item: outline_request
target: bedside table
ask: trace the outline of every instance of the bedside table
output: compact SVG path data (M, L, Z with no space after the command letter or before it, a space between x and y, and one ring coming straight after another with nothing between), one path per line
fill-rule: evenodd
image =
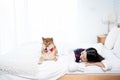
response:
M102 43L104 45L106 37L107 37L107 34L102 34L104 35L98 35L97 37L97 41L98 43Z

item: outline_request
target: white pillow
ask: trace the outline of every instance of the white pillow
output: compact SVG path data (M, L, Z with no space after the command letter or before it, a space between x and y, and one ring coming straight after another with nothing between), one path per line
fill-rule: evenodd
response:
M119 58L120 58L120 33L119 31L119 35L115 43L113 51L115 55Z
M105 41L105 47L108 49L113 49L115 43L119 33L120 29L116 27L112 28L110 32L109 32Z

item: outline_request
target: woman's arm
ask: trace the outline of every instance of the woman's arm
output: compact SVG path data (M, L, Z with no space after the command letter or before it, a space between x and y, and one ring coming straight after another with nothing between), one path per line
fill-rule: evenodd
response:
M104 60L101 62L95 62L93 63L85 62L85 66L96 66L101 67L101 68L104 72L109 71L113 68L112 67L108 60Z
M95 66L102 67L100 68L104 71L109 71L113 68L112 67L108 60L104 60L101 62L93 62L95 63L85 62L86 67L87 66Z
M91 63L87 62L86 63L85 62L86 66L94 66L103 67L104 68L105 67L103 63L101 62L95 62Z

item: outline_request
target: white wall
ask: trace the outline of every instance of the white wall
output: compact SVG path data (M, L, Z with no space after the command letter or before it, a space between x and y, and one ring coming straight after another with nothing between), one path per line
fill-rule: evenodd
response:
M105 16L112 14L114 14L114 0L59 0L43 0L45 1L39 0L31 0L29 7L30 7L29 9L30 17L31 23L30 21L31 29L31 34L33 38L32 37L33 42L34 40L38 40L43 36L52 36L54 37L56 41L63 42L67 42L75 44L79 42L86 43L96 43L97 41L97 35L107 33L107 24L103 24L102 21ZM115 25L110 25L110 27L113 27ZM41 29L42 29L42 31L38 30ZM37 33L34 33L35 32Z
M114 12L113 3L114 0L0 0L0 47L0 51L4 51L12 49L21 45L32 41L40 41L41 43L41 37L53 37L57 43L61 44L65 44L70 43L68 44L86 43L96 43L96 37L98 34L102 34L107 32L107 25L103 24L102 23L102 19L104 15L106 15L110 14Z
M68 43L72 43L76 42L76 32L74 27L76 24L76 0L10 0L0 0L0 10L1 14L0 17L1 17L0 21L2 22L0 25L0 33L1 31L0 38L0 50L3 51L7 51L13 49L22 45L23 44L28 43L34 41L39 41L40 43L42 42L41 39L43 37L53 37L57 43L63 43L61 44Z
M80 42L95 43L97 39L96 38L97 35L107 33L107 25L102 23L102 20L105 15L110 15L108 14L114 13L113 0L78 0L78 14L77 18L78 16L77 20L78 20L76 31L77 29L79 40Z
M114 0L114 7L117 17L118 17L117 22L120 23L120 0Z
M78 0L31 0L29 3L30 26L31 40L32 41L40 41L41 43L41 37L53 37L57 43L61 43L62 44L67 43L71 43L71 44L76 42L77 38L76 40L76 33L75 29L76 23L77 2L76 1Z

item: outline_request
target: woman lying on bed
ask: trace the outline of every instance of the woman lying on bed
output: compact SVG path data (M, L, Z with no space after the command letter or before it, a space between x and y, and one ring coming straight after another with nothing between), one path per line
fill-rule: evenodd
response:
M101 61L105 59L100 55L98 53L96 49L94 48L83 49L81 48L79 49L74 50L76 60L74 61L77 62L85 62L86 63L86 67L87 66L95 65L100 67L104 67L104 65Z
M104 59L100 54L99 55L96 49L91 47L91 48L84 49L82 48L76 49L74 50L75 58L75 62L80 63L84 63L85 65L85 67L90 66L97 66L101 68L102 68L103 71L106 71L111 69L111 66L110 66L108 61L106 59L105 61L105 57Z

